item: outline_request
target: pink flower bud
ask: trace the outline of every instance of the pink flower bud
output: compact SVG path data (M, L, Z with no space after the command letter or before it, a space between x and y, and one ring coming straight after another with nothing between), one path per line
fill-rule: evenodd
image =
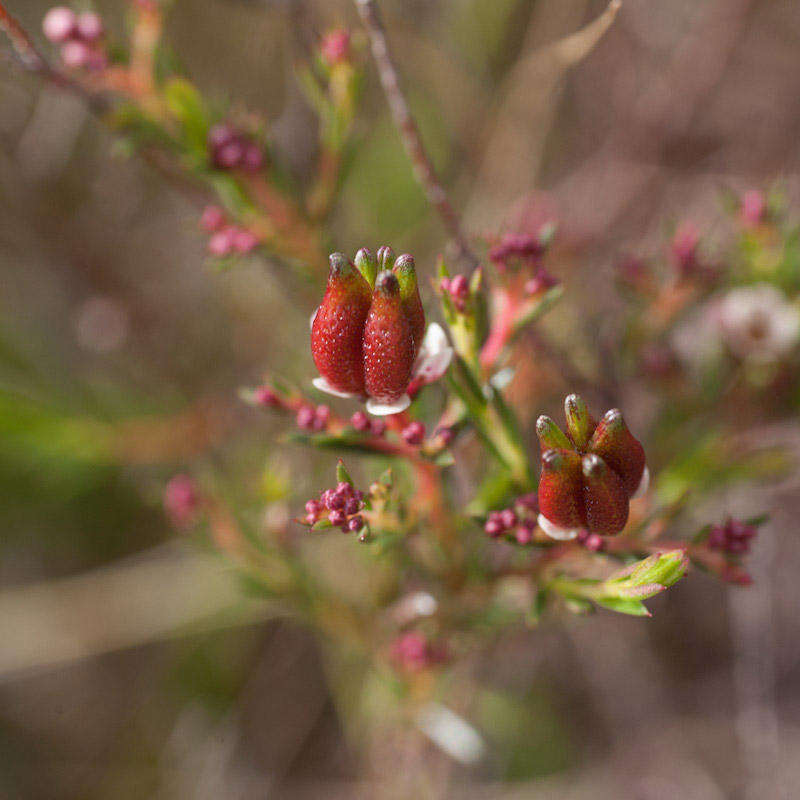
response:
M187 475L180 474L173 477L166 486L164 494L164 507L173 524L177 527L186 527L195 521L200 506L200 497L194 480Z
M763 222L766 215L767 207L766 199L763 193L758 190L749 190L743 194L741 202L741 216L746 225L751 226L755 226Z
M98 14L91 12L84 12L77 17L76 24L76 31L79 38L83 41L90 44L95 42L103 36L104 30L103 22Z
M260 170L264 163L264 157L261 149L256 143L249 143L244 146L242 157L242 167L249 172L256 172Z
M229 255L233 250L233 229L226 228L212 235L208 241L207 250L212 256L219 257L223 257Z
M408 444L414 446L420 445L424 439L425 435L425 428L424 424L418 421L413 421L404 428L401 433L403 440Z
M357 411L352 416L350 422L352 427L356 430L362 432L366 432L370 431L371 425L369 416L363 411Z
M45 15L42 22L42 29L45 36L48 40L54 43L61 43L65 42L75 34L76 28L76 15L70 8L64 7L52 7Z
M214 205L208 205L204 210L201 217L200 222L201 227L210 234L221 229L225 221L225 213L221 207Z
M363 527L363 521L362 517L358 516L353 516L347 523L347 527L350 532L356 532Z
M296 418L296 424L302 429L312 430L314 426L315 414L315 409L310 406L303 406L297 411Z
M257 389L255 393L255 399L258 404L262 406L276 407L281 403L277 395L268 387L263 386Z
M245 229L237 228L232 235L232 246L235 251L243 255L251 253L259 244L258 238L250 231Z
M320 52L324 60L331 66L340 63L349 59L350 55L350 35L348 31L343 29L338 29L330 32L325 35L320 45Z
M65 67L72 69L78 69L86 66L89 61L91 52L87 45L82 42L74 40L69 40L64 43L61 48L61 59Z

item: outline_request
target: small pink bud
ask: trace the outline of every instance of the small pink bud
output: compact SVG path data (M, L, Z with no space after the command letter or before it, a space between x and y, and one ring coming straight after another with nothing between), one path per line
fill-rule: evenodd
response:
M451 428L447 427L443 427L438 429L437 434L436 434L446 448L453 440L455 434Z
M173 477L166 486L164 494L164 507L173 524L177 527L186 527L195 521L200 503L200 497L194 480L187 475L180 474Z
M91 12L84 12L77 17L76 25L76 29L78 37L85 42L90 44L95 42L103 36L104 30L103 22L98 14Z
M200 222L201 227L210 234L221 229L225 221L225 213L221 207L214 205L208 205L204 210L201 217Z
M425 436L425 428L424 424L418 421L413 421L404 428L401 433L403 440L408 444L414 446L421 444Z
M516 525L517 521L517 517L515 513L512 509L505 509L500 512L500 519L502 523L504 528L509 529Z
M233 249L240 254L248 254L254 250L259 244L258 238L250 231L245 229L237 228L232 235L232 245Z
M767 207L766 199L763 193L758 190L749 190L743 194L741 202L741 215L744 222L750 226L755 226L763 222L766 215Z
M530 544L533 538L533 530L527 526L522 525L516 529L515 537L518 544L525 545Z
M48 40L54 43L63 43L73 36L76 30L76 15L70 8L64 7L52 7L45 15L42 22L42 29L45 36Z
M324 430L327 426L330 416L330 408L326 405L320 405L316 407L314 414L314 429L318 431Z
M315 417L315 411L313 407L309 406L303 406L297 411L296 418L296 424L303 429L313 429Z
M469 293L469 286L467 278L462 274L457 274L450 282L450 293L454 298L465 299Z
M249 172L257 172L262 168L264 161L264 157L261 149L256 143L249 143L244 148L241 161L244 169Z
M386 422L380 419L372 419L370 422L370 427L371 433L375 436L383 436L387 430L387 426Z
M230 228L226 228L212 235L208 241L207 250L212 256L219 257L223 257L229 255L233 250L233 230Z
M351 426L356 430L362 432L370 431L371 425L369 416L363 411L357 411L352 416L350 420Z
M61 50L61 58L64 66L70 69L78 69L86 66L90 58L90 49L82 42L73 40L69 40L62 45Z
M264 406L275 407L279 405L280 401L277 395L269 387L263 386L265 387L259 387L255 392L255 399L257 404Z
M339 526L343 525L346 521L346 516L344 511L340 509L336 509L329 512L328 518L331 524L335 526Z
M446 293L450 293L450 279L444 276L440 279L439 288L441 292Z
M363 527L363 521L362 517L358 516L354 516L347 522L347 526L348 530L352 532L356 532Z
M240 142L234 139L216 149L213 153L213 159L214 165L221 169L230 169L239 165L243 156L243 148Z
M349 32L343 29L339 29L330 32L325 35L320 45L320 52L324 60L331 66L340 63L349 59L350 55L350 37Z

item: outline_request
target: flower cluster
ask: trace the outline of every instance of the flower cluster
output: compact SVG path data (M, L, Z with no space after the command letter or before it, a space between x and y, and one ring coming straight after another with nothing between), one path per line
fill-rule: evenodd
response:
M306 514L303 522L313 527L324 520L334 527L338 527L344 532L360 532L364 527L364 520L360 513L364 507L364 493L354 488L352 484L345 480L340 480L335 488L326 489L315 499L308 500L305 506Z
M221 123L211 127L208 134L207 140L209 160L217 169L226 170L240 169L246 172L258 172L264 164L264 154L262 149L250 136L228 123Z
M547 535L557 539L575 539L582 530L602 536L618 534L627 524L630 499L640 496L648 489L649 477L642 446L629 431L619 409L607 411L598 424L591 416L583 400L575 394L564 399L568 436L548 416L541 416L537 421L536 429L542 450L542 469L538 491L539 511L538 524Z
M755 526L740 520L729 517L722 525L718 524L712 526L709 531L707 541L709 548L719 550L731 555L743 555L749 552L752 539L756 536L757 530Z
M219 258L233 254L246 255L254 251L260 245L257 237L252 231L229 222L222 208L215 205L209 205L204 209L200 222L202 228L210 234L207 247L209 254Z
M359 250L353 263L342 253L331 254L329 276L325 295L311 322L311 351L321 377L312 382L319 389L337 396L366 398L368 412L378 415L399 413L410 405L409 387L413 379L418 385L431 382L443 374L450 362L452 351L441 328L433 325L425 330L425 316L418 290L414 259L408 254L396 258L390 247L381 247L376 256L366 248Z
M68 7L52 7L45 15L42 22L42 30L48 40L60 46L61 60L65 66L71 69L83 68L97 70L105 68L108 63L107 57L101 46L104 33L104 25L98 14L89 11L78 14Z

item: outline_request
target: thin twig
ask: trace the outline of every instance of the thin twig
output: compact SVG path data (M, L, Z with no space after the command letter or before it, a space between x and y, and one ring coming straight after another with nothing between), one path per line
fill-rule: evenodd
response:
M107 109L108 103L103 96L89 91L68 75L52 66L39 51L29 35L21 25L9 12L4 4L0 1L0 28L8 38L18 61L25 70L38 75L50 83L61 89L69 91L79 96L94 112L99 113Z
M384 29L374 0L354 0L369 38L372 52L394 121L398 129L405 149L411 161L414 173L428 200L439 214L460 258L474 268L478 265L478 260L469 245L461 226L459 217L449 200L423 144L418 127L399 82L396 66L389 51Z

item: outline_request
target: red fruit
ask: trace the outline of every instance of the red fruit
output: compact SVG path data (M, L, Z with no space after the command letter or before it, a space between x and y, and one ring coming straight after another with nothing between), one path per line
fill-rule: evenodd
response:
M375 290L364 330L363 343L365 388L369 396L382 403L394 403L405 393L409 382L414 361L414 340L409 322L402 305L398 280L391 272L383 271L377 277Z
M415 263L412 256L405 254L398 257L392 270L400 285L400 292L403 308L409 321L414 341L415 357L419 350L425 331L425 316L424 311L419 293L415 269Z
M590 454L582 458L582 470L584 482L583 493L587 526L590 532L608 536L619 533L627 523L629 508L628 496L620 478L598 455Z
M542 468L538 491L539 511L545 518L558 527L572 529L585 527L586 523L584 514L582 488L581 457L575 452L564 449L548 449L541 457Z
M628 496L633 495L639 486L645 466L645 454L642 445L630 432L619 409L611 409L601 419L588 445L588 451L601 457L611 469L615 471L621 480Z
M345 255L338 253L330 255L330 271L325 295L313 321L311 333L311 348L315 364L320 374L336 390L357 394L364 394L364 365L362 340L365 322L370 309L370 290L368 284Z

